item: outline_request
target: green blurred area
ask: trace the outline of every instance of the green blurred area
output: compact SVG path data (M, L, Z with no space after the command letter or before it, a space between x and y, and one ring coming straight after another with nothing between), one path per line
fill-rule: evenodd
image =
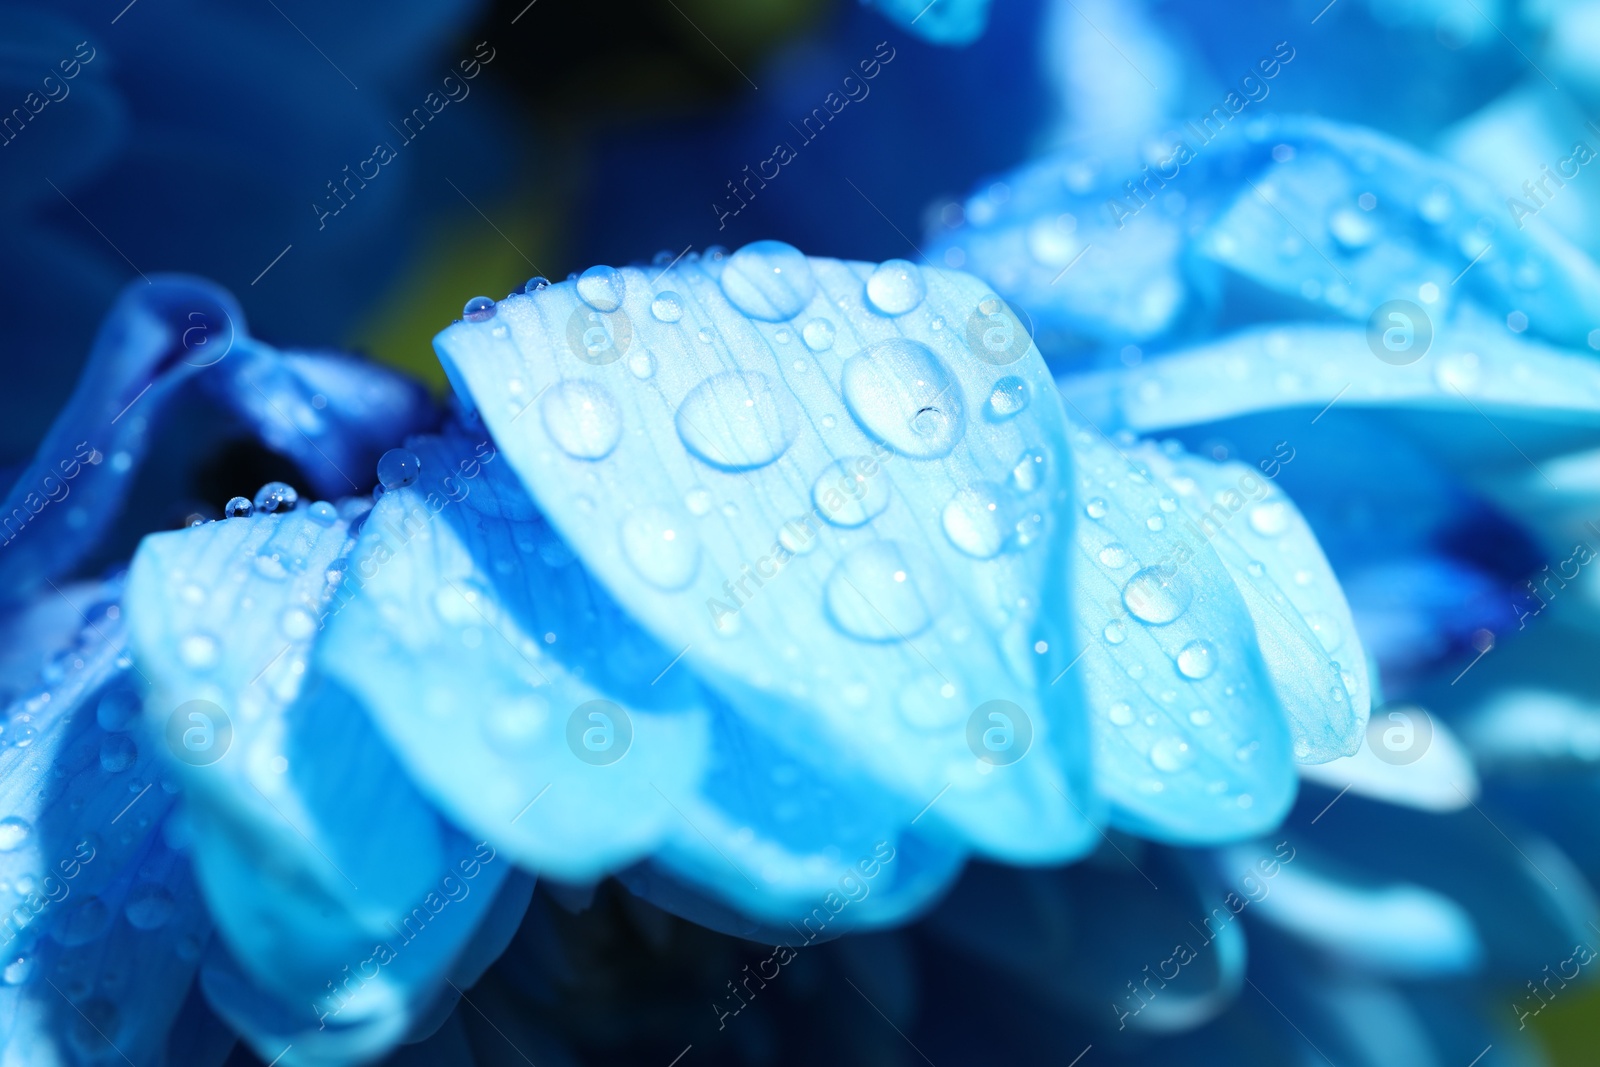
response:
M570 220L580 208L594 135L623 122L689 114L719 106L751 90L737 69L755 70L775 47L826 18L833 0L675 0L622 10L603 5L562 4L534 9L519 24L526 34L505 48L509 61L495 71L504 75L496 90L514 98L529 147L511 196L458 211L439 231L428 236L420 253L402 269L400 281L372 308L346 341L349 345L443 390L446 382L431 349L431 337L460 316L464 301L479 294L499 299L537 273L558 281L581 266L574 258ZM526 0L496 3L484 23L503 26L525 6ZM507 144L515 144L516 130L507 130Z
M1564 990L1535 1016L1528 1018L1528 1028L1544 1048L1554 1067L1594 1067L1600 1063L1600 985L1587 988L1574 987ZM1506 998L1505 1021L1513 1027L1518 1016L1514 1004L1526 1009L1531 995L1525 990L1510 990Z

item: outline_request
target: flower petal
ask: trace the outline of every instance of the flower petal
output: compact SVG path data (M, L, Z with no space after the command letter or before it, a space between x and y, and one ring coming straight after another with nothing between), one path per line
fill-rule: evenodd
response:
M1042 364L1004 304L970 277L894 261L878 266L806 258L790 247L761 241L725 260L685 261L661 271L593 267L579 280L503 301L492 320L457 324L435 342L459 395L472 399L544 515L615 598L747 716L816 768L868 777L908 819L937 799L925 819L993 854L1044 859L1076 855L1093 836L1084 812L1082 727L1070 692L1040 686L1066 664L1060 556L1052 537L1065 502L1063 423ZM967 727L991 700L1029 740L1034 759L975 760Z

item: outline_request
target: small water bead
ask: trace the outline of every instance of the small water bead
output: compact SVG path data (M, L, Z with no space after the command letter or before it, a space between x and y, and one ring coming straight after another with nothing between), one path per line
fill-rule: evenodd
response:
M224 517L229 519L236 518L250 518L254 512L254 506L251 500L242 496L237 496L230 499L224 506Z
M1192 600L1193 592L1188 580L1175 568L1158 566L1142 568L1129 581L1123 591L1123 602L1133 616L1150 625L1163 625L1173 621L1183 614Z
M694 579L700 563L700 548L698 538L676 514L661 506L648 506L634 510L623 522L620 535L624 554L636 571L647 581L661 590L672 591L684 588Z
M816 292L816 281L809 261L799 250L783 242L771 240L760 240L744 246L727 258L719 279L723 292L734 306L752 318L768 322L786 321L797 315L810 303Z
M74 947L86 944L102 936L110 926L113 916L103 901L92 895L69 910L57 928L52 933L63 946Z
M603 265L595 265L586 270L577 278L576 289L579 297L588 305L598 311L605 312L614 311L621 306L626 292L626 282L622 273L615 268Z
M1045 474L1046 458L1043 452L1029 450L1023 453L1012 469L1010 481L1014 489L1020 493L1029 493L1038 488Z
M302 607L295 606L285 609L279 620L280 630L286 638L295 641L305 640L317 631L318 623L316 617Z
M317 524L324 527L331 527L338 519L338 512L334 505L325 501L317 501L310 505L307 511L308 517Z
M144 882L134 887L130 893L125 908L125 915L130 925L139 930L155 930L165 925L174 913L175 903L173 896L164 886L156 882Z
M1027 383L1018 376L1006 376L995 382L989 397L987 413L992 421L1001 421L1011 418L1025 409L1029 402L1029 391Z
M1148 518L1145 524L1148 529L1153 532L1158 532L1164 529L1165 525L1165 521L1163 517L1159 515L1153 515Z
M96 720L101 729L110 732L119 732L130 728L141 710L142 702L137 694L128 688L116 687L105 693L98 703L96 710Z
M1247 565L1247 571L1250 576L1257 578L1264 577L1266 571L1264 566L1259 560L1252 560Z
M866 282L866 295L868 303L879 312L892 316L902 315L918 307L926 296L926 284L918 267L907 260L891 259L876 267Z
M1119 702L1112 705L1108 711L1108 718L1114 724L1120 726L1128 726L1133 724L1135 717L1130 704Z
M523 292L527 294L532 294L543 290L549 287L550 283L547 279L542 276L534 276L527 281L524 286Z
M34 967L33 957L25 955L19 955L12 958L0 971L0 978L6 985L15 986L24 984L32 974Z
M787 389L777 387L764 375L756 371L726 371L714 375L697 385L685 398L676 415L676 429L686 448L700 460L721 470L733 472L751 470L773 462L786 451L795 438L799 423L795 401Z
M1343 209L1334 213L1329 220L1329 229L1337 242L1346 250L1352 251L1362 248L1371 243L1376 234L1376 227L1367 215L1348 209Z
M1255 506L1247 517L1250 527L1258 534L1264 537L1277 537L1283 534L1289 526L1290 516L1288 506L1280 501L1272 501Z
M1159 506L1162 511L1169 514L1176 512L1178 508L1177 502L1173 497L1163 495L1159 501Z
M496 302L487 296L475 296L467 301L463 307L463 317L466 322L479 323L488 321L496 315Z
M945 605L948 595L935 565L914 548L888 540L878 540L857 548L838 563L825 584L824 599L830 618L841 631L863 641L886 642L911 639L929 627Z
M216 664L219 653L219 646L216 640L207 634L195 633L184 637L179 643L179 658L185 665L193 669L203 669Z
M668 323L676 323L683 317L684 311L679 295L672 291L663 291L655 297L651 305L651 313L657 320Z
M292 510L298 502L298 492L291 486L279 480L264 484L256 493L253 504L256 513L265 514Z
M568 379L549 389L541 400L541 418L551 439L561 450L576 459L597 460L609 455L619 442L622 434L622 420L620 411L610 392L597 383L583 379Z
M1150 750L1149 756L1151 764L1159 770L1170 773L1181 770L1192 762L1194 755L1188 743L1175 736L1168 736L1157 740Z
M654 375L656 368L656 359L650 351L641 351L636 353L628 358L628 366L630 371L637 379L644 380L649 379Z
M999 487L984 483L978 483L957 492L943 509L941 520L946 536L958 550L976 559L989 559L999 554L1005 546L1008 523L1008 509Z
M840 392L855 421L872 437L905 455L926 460L947 455L965 433L965 415L960 387L932 351L920 343L897 337L875 343L845 361Z
M830 320L823 318L810 320L801 330L802 338L807 347L818 352L830 349L834 343L836 333L835 328Z
M853 528L866 524L883 512L890 502L889 479L877 460L862 456L850 456L831 462L817 478L812 489L812 500L828 523L845 528Z
M694 487L685 494L684 500L685 506L691 515L698 517L708 514L712 507L712 498L710 492L702 487Z
M125 733L107 735L102 741L99 753L99 760L102 770L108 773L119 773L126 770L135 763L138 753L137 746L131 736Z
M1201 680L1211 675L1216 668L1217 650L1213 644L1203 639L1196 639L1185 644L1179 652L1176 659L1177 670L1185 677L1194 680Z
M379 482L388 492L409 486L416 481L420 471L420 459L415 453L403 448L397 448L386 451L378 460L376 472Z
M1088 517L1097 521L1105 518L1108 513L1108 504L1103 498L1095 497L1086 502L1084 510Z
M1305 614L1304 619L1307 625L1317 637L1325 651L1332 653L1339 649L1343 642L1343 634L1341 626L1332 616L1325 613L1312 611Z
M710 343L713 339L713 335L709 329L702 328L697 331L697 339L703 343Z
M1112 569L1119 569L1127 565L1130 561L1130 556L1124 546L1119 543L1113 543L1102 548L1098 555L1101 564Z
M0 852L11 852L20 847L32 834L33 828L31 823L17 816L10 816L0 821Z
M1212 713L1207 709L1202 708L1191 711L1188 717L1190 722L1194 725L1199 727L1203 727L1210 724L1213 719Z
M1120 621L1113 620L1104 627L1103 636L1107 644L1117 645L1126 640L1126 629Z

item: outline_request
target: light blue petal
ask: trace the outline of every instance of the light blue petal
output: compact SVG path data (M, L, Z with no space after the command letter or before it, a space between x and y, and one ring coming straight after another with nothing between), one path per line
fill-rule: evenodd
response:
M1293 801L1296 786L1286 716L1257 644L1256 625L1214 546L1182 529L1177 500L1150 470L1094 431L1079 428L1071 436L1083 515L1077 526L1078 566L1072 571L1081 661L1072 670L1086 697L1095 748L1095 786L1112 801L1112 824L1139 834L1177 843L1207 843L1251 836L1276 825Z
M0 830L6 847L0 853L0 939L0 1062L9 1067L107 1061L121 1054L140 1067L160 1063L170 1026L182 1009L211 926L191 876L182 830L171 816L176 787L162 772L154 741L139 730L139 694L142 684L123 651L126 638L117 601L121 582L74 588L76 626L35 662L35 687L10 705L0 750Z
M902 29L937 45L960 46L972 43L982 35L987 23L990 0L936 0L932 3L921 0L861 0L868 6L873 7Z
M444 823L415 790L351 693L307 667L318 618L352 544L345 522L322 508L221 521L147 538L133 564L127 604L136 660L153 685L144 707L151 728L166 735L178 772L192 798L196 866L224 939L249 983L207 991L213 1005L268 1059L279 1054L271 1004L291 1004L285 1025L302 1027L284 1063L320 1063L328 1057L372 1057L400 1039L440 995L447 972L488 910L510 864ZM379 943L391 945L393 964L374 967L371 963ZM347 968L377 971L346 987ZM318 1025L318 1010L332 1018Z
M751 721L813 767L864 779L894 798L891 814L908 820L931 804L918 832L953 835L995 855L1063 859L1087 847L1095 805L1085 793L1083 727L1071 689L1046 686L1067 664L1064 560L1054 537L1068 497L1062 416L1041 361L1001 302L972 277L893 261L881 266L815 259L768 244L660 270L591 268L582 279L502 302L491 320L453 325L434 342L460 396L471 399L541 511L615 599ZM1029 754L1009 765L977 760L967 730L981 704L1004 699L1032 726ZM868 457L847 477L836 464Z
M1360 746L1370 706L1366 656L1341 587L1306 520L1273 479L1238 462L1212 463L1176 450L1145 447L1136 455L1175 491L1187 536L1210 543L1231 575L1250 612L1266 668L1289 720L1297 761L1317 764L1354 753Z
M362 700L409 775L454 821L493 842L518 863L568 881L593 880L650 852L681 820L664 798L694 793L706 762L707 718L697 686L688 670L669 670L675 654L644 633L596 586L537 512L506 462L489 441L455 436L410 441L421 463L418 481L385 494L366 517L334 598L324 609L326 633L314 652L315 667ZM589 754L582 739L593 729L613 729L615 749Z

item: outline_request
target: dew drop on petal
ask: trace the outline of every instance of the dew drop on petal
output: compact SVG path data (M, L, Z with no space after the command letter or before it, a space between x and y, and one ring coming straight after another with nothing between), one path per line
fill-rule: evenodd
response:
M1272 501L1254 506L1248 517L1249 526L1259 535L1265 537L1278 537L1287 530L1289 523L1289 510L1287 505L1281 501Z
M415 453L403 448L395 448L387 451L379 458L376 469L377 479L387 492L409 486L415 482L420 471L420 459Z
M870 436L905 455L924 459L937 458L948 454L965 433L965 416L960 388L934 353L923 344L903 338L894 338L874 343L844 363L841 389L846 405L854 419Z
M622 272L610 266L598 265L589 268L580 275L576 283L577 295L591 307L600 312L612 312L621 306L626 290L626 282Z
M945 605L948 595L935 565L916 550L889 540L878 540L855 549L836 565L825 584L824 597L829 616L843 633L864 641L887 642L910 639L929 627Z
M1151 764L1159 770L1170 773L1181 770L1193 761L1193 752L1188 743L1175 736L1167 736L1157 740L1151 748L1149 756Z
M919 268L914 264L904 259L891 259L877 266L868 278L866 285L867 300L872 307L883 314L893 316L902 315L916 308L925 298L927 290Z
M487 296L475 296L467 301L463 307L463 317L467 322L479 323L488 321L496 315L496 302Z
M819 318L808 321L802 330L802 338L807 347L814 351L826 351L832 347L835 339L835 328L831 321L825 318Z
M976 559L991 559L1004 549L1008 527L1008 511L1005 499L998 487L984 482L957 491L943 509L941 520L945 534L958 550Z
M1123 591L1123 602L1133 616L1150 625L1162 625L1170 623L1182 615L1192 601L1193 591L1188 581L1178 570L1170 567L1152 566L1139 570L1129 581Z
M657 320L668 323L677 323L682 317L684 312L680 298L674 291L663 291L655 297L651 305L651 313Z
M225 518L250 518L254 512L254 506L251 500L242 496L237 496L230 499L223 508Z
M8 852L16 850L28 839L32 832L33 828L30 822L17 816L10 816L0 821L0 852Z
M1119 702L1112 705L1108 710L1108 717L1113 724L1120 726L1128 726L1134 722L1135 718L1133 711L1130 705L1124 702Z
M298 492L291 486L278 480L264 484L256 493L253 503L256 514L270 514L280 511L291 511L298 502Z
M698 539L685 521L668 509L656 505L633 510L621 525L621 541L624 554L637 573L660 590L672 591L684 588L694 579L700 563L700 547Z
M676 428L686 448L703 462L724 471L743 471L765 466L780 457L794 440L799 421L793 397L758 371L724 371L704 380L686 395L676 415Z
M849 456L830 463L817 478L812 488L812 500L824 519L836 526L851 528L866 524L884 511L890 500L889 480L877 460L862 456Z
M619 442L622 430L621 414L610 392L597 383L581 379L567 379L547 390L541 401L541 415L548 435L562 451L577 459L597 460L609 455Z
M175 911L175 902L171 893L160 883L146 882L134 887L128 897L124 912L129 924L138 930L155 930L166 924Z
M1204 679L1214 672L1216 665L1217 650L1211 642L1201 639L1188 642L1181 648L1176 658L1177 668L1184 677L1194 680Z
M1130 557L1125 547L1118 543L1112 543L1101 549L1098 555L1101 564L1112 569L1119 569L1129 563Z
M1027 383L1019 377L1008 376L996 381L989 394L987 414L992 421L1001 421L1011 418L1025 409L1029 402L1029 391Z
M719 279L723 292L735 307L752 318L768 322L786 321L799 314L811 301L816 291L816 282L809 261L799 250L783 242L771 240L760 240L744 246L727 258Z

